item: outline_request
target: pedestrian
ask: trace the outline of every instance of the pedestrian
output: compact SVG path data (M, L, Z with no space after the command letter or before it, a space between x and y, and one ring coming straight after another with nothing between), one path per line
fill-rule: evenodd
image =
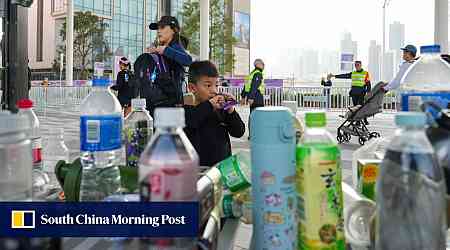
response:
M388 83L384 86L381 88L386 92L391 91L399 88L400 86L400 82L408 69L414 63L416 59L417 49L414 45L407 45L406 47L402 48L403 52L403 58L404 62L402 62L398 71L394 78Z
M125 57L121 57L119 62L120 70L117 75L117 79L115 85L110 88L119 92L117 96L120 103L122 107L124 114L125 118L131 111L131 100L136 97L136 90L134 86L133 87L130 80L132 77L132 73L130 69L130 61Z
M255 68L246 79L243 92L242 91L241 95L244 100L246 98L248 103L250 107L250 115L256 108L260 107L264 107L264 102L265 86L263 73L265 65L262 59L256 59L254 62L254 66ZM250 126L251 120L249 116L248 123L249 136L248 138L250 141Z
M362 68L362 61L355 61L355 71L349 73L337 75L329 74L328 76L328 80L331 80L332 76L338 79L350 79L352 80L350 93L349 94L353 102L353 106L360 105L364 105L365 97L367 93L371 91L371 85L369 73ZM369 125L367 119L364 119L364 124Z
M160 55L167 67L167 72L168 71L176 91L175 96L171 97L172 100L168 103L164 104L164 106L183 106L183 93L182 88L185 77L185 67L189 66L192 62L192 58L186 51L184 46L188 46L190 40L180 35L181 29L178 20L172 16L162 16L160 20L156 23L151 23L149 26L150 30L157 30L157 41L156 46L148 48L146 52Z
M200 165L210 167L232 155L230 137L241 138L245 132L245 125L233 105L229 106L225 105L228 101L236 102L235 97L230 94L224 93L217 93L217 84L219 75L216 66L209 61L198 61L191 64L189 71L188 88L194 96L194 104L190 105L185 105L185 110L186 126L185 131L187 136L193 145L200 158Z

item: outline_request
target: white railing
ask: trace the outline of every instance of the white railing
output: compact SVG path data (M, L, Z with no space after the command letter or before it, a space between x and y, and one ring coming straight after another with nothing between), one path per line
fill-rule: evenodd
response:
M344 87L335 87L331 88L317 87L284 87L282 88L270 88L266 89L265 98L265 104L273 106L281 106L283 101L296 101L299 108L325 108L342 110L352 105L349 93L350 88ZM67 86L59 87L48 87L39 86L31 88L30 95L31 99L35 102L37 108L54 105L58 106L63 105L79 105L84 98L90 93L92 87L71 87ZM396 95L389 93L384 100L384 110L396 110ZM240 102L242 88L238 87L219 87L219 92L233 94Z

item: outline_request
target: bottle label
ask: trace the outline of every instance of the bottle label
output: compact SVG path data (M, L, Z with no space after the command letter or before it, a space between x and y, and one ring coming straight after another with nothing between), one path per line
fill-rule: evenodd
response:
M42 163L42 141L41 137L36 138L32 139L31 144L32 142L32 148L33 166L36 167L41 167Z
M235 217L233 213L233 195L229 194L228 195L224 195L222 203L223 215L224 218L233 218Z
M126 150L126 158L127 166L132 167L138 167L138 161L141 154L144 150L149 140L152 135L152 131L149 127L147 121L146 120L142 121L138 121L134 128L126 128L124 132L126 140L125 142Z
M106 151L119 149L121 145L122 117L119 115L111 115L107 116L80 116L80 147L81 151Z
M410 92L406 93L401 93L401 105L402 111L422 111L421 106L423 103L430 102L436 104L442 108L447 109L449 105L450 101L450 92ZM433 114L433 112L430 113Z
M241 167L239 162L236 158L236 156L231 156L220 163L218 167L222 174L222 179L225 186L227 188L232 192L237 192L243 190L247 188L251 185L242 172L240 167Z

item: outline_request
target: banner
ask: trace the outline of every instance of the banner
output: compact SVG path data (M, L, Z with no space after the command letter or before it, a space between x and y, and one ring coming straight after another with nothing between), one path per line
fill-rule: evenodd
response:
M0 237L190 237L197 237L199 212L198 203L194 202L160 203L132 202L90 202L68 203L24 202L19 203L1 202L0 207L0 230Z

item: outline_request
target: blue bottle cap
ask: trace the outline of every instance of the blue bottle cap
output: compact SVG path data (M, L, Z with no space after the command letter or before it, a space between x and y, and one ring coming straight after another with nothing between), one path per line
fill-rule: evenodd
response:
M424 127L427 123L427 116L422 112L401 112L397 114L395 118L395 122L398 127Z
M421 46L420 49L421 53L440 53L441 51L440 45L430 45L428 46Z
M109 79L99 78L95 78L97 79L93 79L92 84L93 87L106 87L110 85L110 81Z

